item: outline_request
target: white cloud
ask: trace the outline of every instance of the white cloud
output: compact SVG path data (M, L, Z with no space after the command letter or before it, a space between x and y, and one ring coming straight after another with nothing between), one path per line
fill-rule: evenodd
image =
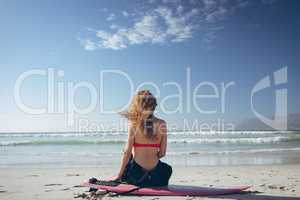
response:
M157 9L156 10L164 20L166 25L167 25L166 32L170 37L171 41L176 42L180 42L191 37L192 35L193 26L192 25L188 23L188 18L187 20L188 15L185 15L180 17L174 16L171 10L165 7L161 7Z
M105 48L109 48L115 50L126 48L127 46L122 35L117 34L113 34L112 36L102 41L103 42L99 44L100 47Z
M105 40L109 39L111 36L110 34L104 31L100 30L96 32L96 35L97 37L102 39Z
M103 12L108 12L109 11L108 8L103 8L99 10Z
M151 15L147 15L142 18L142 20L135 23L133 28L129 29L126 36L130 44L140 44L149 42L150 43L158 43L163 40L159 39L160 38L164 38L164 34L163 34L162 30L160 30L159 22L158 21L157 16Z
M159 28L157 17L158 16L146 15L141 20L136 22L133 27L125 29L126 28L119 28L116 32L112 34L108 32L102 30L98 31L96 35L99 39L99 47L112 49L116 50L126 48L130 44L156 43L160 43L164 41L164 36L163 32Z
M210 13L206 15L206 21L210 23L214 23L218 21L224 20L228 15L228 10L226 8L222 7L218 7L217 9Z
M177 43L185 41L193 37L196 32L198 36L202 38L203 43L208 47L217 37L217 33L223 29L220 24L228 17L235 12L236 9L247 6L247 0L236 0L232 1L222 0L189 0L191 6L185 6L188 1L184 2L179 0L163 0L160 4L155 7L157 1L153 0L148 0L151 5L147 10L147 6L142 9L129 12L124 10L119 12L126 18L128 23L126 26L114 23L110 24L108 30L102 30L94 31L94 40L88 39L82 42L86 50L92 50L101 48L117 50L126 48L132 45L151 44L158 44L162 45L168 43ZM115 19L115 14L112 13L105 19L109 22ZM272 0L263 0L267 2ZM133 18L127 18L129 15ZM132 20L130 24L128 19Z
M111 24L110 27L110 29L118 29L119 27L119 26L115 24Z
M183 15L178 16L174 14L170 8L164 7L160 7L148 13L135 22L132 27L122 28L114 24L109 27L116 31L113 33L108 31L100 30L96 32L96 36L98 40L97 44L99 48L104 48L116 50L123 49L131 45L143 44L147 43L154 44L162 44L167 41L174 42L181 42L191 37L194 29L193 25L189 23L189 19L197 13L195 9ZM92 44L90 40L89 40L87 45L89 50L95 49L96 44Z
M115 14L114 13L110 13L108 17L106 19L107 21L111 21L115 18Z
M129 13L125 11L122 11L122 15L126 17L130 16L129 15Z
M237 7L239 8L243 8L249 6L250 2L247 0L239 0L237 3Z
M177 12L180 13L182 13L184 9L185 8L181 5L180 4L177 8Z
M87 50L91 51L97 49L97 47L95 43L91 40L90 39L86 39L82 41L82 43L84 47L85 50Z

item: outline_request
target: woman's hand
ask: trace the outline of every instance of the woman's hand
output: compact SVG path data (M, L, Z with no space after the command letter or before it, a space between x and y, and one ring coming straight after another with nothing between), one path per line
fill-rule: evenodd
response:
M117 175L119 176L114 176L109 179L111 181L117 181L115 182L121 181L121 176Z

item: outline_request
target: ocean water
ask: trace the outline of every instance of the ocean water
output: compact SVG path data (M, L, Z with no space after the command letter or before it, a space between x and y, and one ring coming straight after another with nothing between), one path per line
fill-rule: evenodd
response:
M218 132L178 132L168 132L168 139L167 156L161 160L177 166L197 166L244 165L283 164L300 163L300 132L294 131L240 131ZM103 166L108 167L113 166L117 167L120 163L121 153L126 141L127 136L127 132L115 133L109 132L87 133L0 133L0 168L13 167L70 167L79 166L86 167Z

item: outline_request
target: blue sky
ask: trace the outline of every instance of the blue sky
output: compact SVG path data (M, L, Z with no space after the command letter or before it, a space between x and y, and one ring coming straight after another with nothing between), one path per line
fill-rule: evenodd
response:
M64 71L64 77L55 77L56 88L58 82L64 83L66 88L68 82L88 81L94 85L100 99L100 72L104 70L120 70L126 73L133 81L135 89L139 84L151 81L157 85L161 93L158 99L160 101L165 97L176 92L176 88L162 85L169 81L177 82L183 89L183 104L186 105L186 71L188 66L191 71L191 88L195 88L199 83L207 81L216 85L220 89L221 82L236 84L227 90L226 99L226 111L222 113L220 107L220 99L207 99L200 102L202 109L217 111L213 114L202 114L193 109L187 113L185 105L182 113L167 114L158 109L157 115L172 123L181 122L184 118L190 121L197 120L211 122L219 118L235 123L254 116L250 106L250 95L252 87L261 79L286 66L288 67L288 82L285 86L288 90L288 113L300 112L299 99L300 70L299 49L300 22L299 13L300 3L296 0L258 0L254 1L240 0L225 1L201 0L182 1L178 0L121 1L67 1L34 1L0 0L0 44L1 101L0 112L0 131L56 131L77 130L76 124L68 127L66 120L67 110L62 114L56 113L33 115L22 112L14 101L14 86L18 78L23 72L35 69L45 70L51 68ZM114 110L119 108L130 99L131 94L127 79L116 74L105 79L104 106ZM33 107L43 107L47 106L46 77L34 76L22 84L22 95L26 104ZM266 115L273 115L274 105L274 86L256 97L256 105L260 112ZM75 117L87 119L98 124L109 124L119 119L118 114L104 114L99 111L99 102L96 108L88 114L79 114ZM89 104L90 99L86 90L82 89L75 96L76 105L84 107ZM177 100L167 100L165 106L171 109L177 106ZM212 89L202 88L201 93L209 94ZM155 87L146 87L155 92ZM55 106L57 106L57 96L55 96ZM67 107L67 99L63 103Z

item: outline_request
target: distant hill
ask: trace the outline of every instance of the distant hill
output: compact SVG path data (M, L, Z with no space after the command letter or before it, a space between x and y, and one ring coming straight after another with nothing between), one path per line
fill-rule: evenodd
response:
M237 125L236 129L239 130L275 130L273 129L262 122L258 119L256 118L252 118L243 121ZM288 115L287 124L288 130L300 130L300 113L292 113Z

